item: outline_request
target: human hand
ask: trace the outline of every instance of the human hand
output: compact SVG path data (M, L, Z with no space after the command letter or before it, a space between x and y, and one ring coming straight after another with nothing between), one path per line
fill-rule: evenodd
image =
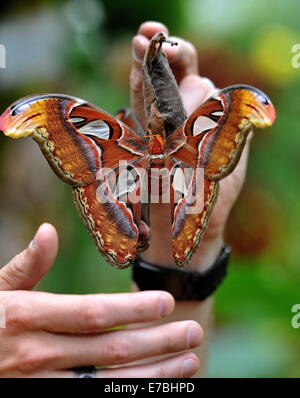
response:
M4 267L0 271L0 303L6 314L6 327L0 329L0 377L74 377L74 372L71 368L88 365L101 365L105 367L97 371L97 377L191 377L199 366L199 359L191 352L179 353L199 345L202 339L202 330L196 322L192 321L173 322L158 326L141 327L141 323L161 319L170 314L174 308L174 300L168 293L159 291L117 294L63 295L31 291L42 277L50 268L56 256L58 247L58 238L54 227L44 223L39 229L34 239L27 249L15 257ZM118 325L133 324L139 322L139 327L126 330L107 330ZM130 366L130 362L145 358L152 359L151 363ZM164 359L154 361L153 358L162 354L169 354Z
M230 175L220 181L218 199L211 215L210 220L199 247L192 258L189 267L195 269L202 270L210 266L216 259L221 249L223 242L223 233L227 218L233 205L237 198L244 182L251 135L250 133L238 165ZM216 88L210 80L200 77L198 73L198 63L196 50L192 44L180 38L170 36L170 39L177 42L178 46L171 46L167 43L163 43L163 50L166 54L173 72L177 81L186 111L190 114L205 100L215 92ZM132 42L133 50L133 59L130 77L131 97L131 107L133 111L145 129L147 125L144 109L143 88L141 69L144 55L150 40L155 33L160 32L168 33L167 27L160 23L154 22L147 22L142 24ZM173 265L171 242L171 226L169 204L151 204L151 239L149 249L141 254L144 259L152 263L163 265Z

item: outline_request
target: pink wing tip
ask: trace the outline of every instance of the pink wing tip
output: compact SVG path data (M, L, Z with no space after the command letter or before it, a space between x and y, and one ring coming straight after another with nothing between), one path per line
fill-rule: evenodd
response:
M8 119L10 115L10 110L8 107L4 113L3 112L1 116L0 117L0 131L3 131L5 135L6 130L7 132L7 127Z

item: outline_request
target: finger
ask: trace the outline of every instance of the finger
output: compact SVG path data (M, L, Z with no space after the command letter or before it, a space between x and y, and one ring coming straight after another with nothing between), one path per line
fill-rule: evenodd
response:
M132 43L133 51L133 60L137 62L133 65L139 70L141 68L146 49L148 47L150 39L158 32L162 32L168 35L168 29L164 24L157 22L151 21L147 21L149 22L142 23L139 28L137 34L133 39Z
M130 89L131 105L133 113L137 116L143 127L146 128L146 118L144 106L143 83L143 78L141 73L141 69L145 53L149 43L149 39L141 35L136 35L132 41L132 53L133 61L130 76ZM168 43L163 43L163 48L169 59L170 65L178 81L181 81L186 76L191 73L197 73L197 67L195 67L195 61L188 60L194 58L189 50L189 46L186 42L179 40L179 47L175 46L171 47Z
M52 332L79 333L90 332L94 332L107 329L118 325L157 320L169 315L174 310L174 299L169 293L160 291L147 291L142 292L115 294L75 295L62 295L39 292L22 292L21 300L18 296L14 299L8 300L8 307L6 310L6 321L7 327L16 325L20 325L27 330L44 330Z
M138 360L167 354L171 354L194 348L199 345L203 337L203 333L200 325L193 321L181 321L152 327L104 332L99 334L91 335L49 335L47 347L50 352L55 352L55 364L50 362L44 365L50 367L55 366L62 369L66 368L70 368L92 364L106 366L124 364Z
M173 36L168 38L173 42L177 44L177 46L172 46L168 43L163 43L162 48L168 58L169 63L175 76L177 81L179 82L186 76L192 74L198 74L198 59L197 52L194 46L189 42L183 39ZM143 61L145 53L150 41L147 37L140 34L134 36L132 41L133 57L133 64L134 68L140 71Z
M191 353L185 353L165 359L142 365L132 366L110 369L103 369L98 371L97 377L104 378L116 377L119 378L175 378L190 377L194 375L200 366L200 362L197 356Z
M170 46L170 44L166 43L163 44L163 50L167 56L174 75L178 83L186 76L193 74L197 75L199 71L198 70L198 57L197 52L193 44L183 39L171 35L168 39L172 41L177 43L177 46Z
M133 111L136 115L144 128L146 128L146 118L144 109L143 86L141 71L144 56L150 40L154 34L161 31L169 34L167 29L163 24L152 22L146 22L139 27L138 34L132 39L132 47L133 61L130 75L131 101L131 106ZM198 59L195 47L189 42L180 38L174 37L169 38L178 44L178 46L172 46L168 43L163 43L163 50L166 54L173 72L178 83L180 83L183 78L191 74L198 74Z
M192 353L185 353L168 358L143 365L130 366L115 368L104 368L96 371L96 377L99 378L183 378L193 376L200 366L200 362L197 356ZM43 378L71 378L78 377L78 373L71 369L72 370L46 371L37 372L26 377ZM15 373L12 377L22 377L23 375L19 373Z
M164 32L168 35L168 30L166 26L157 22L149 21L140 25L137 35L133 38L132 43L132 53L133 59L132 66L130 74L130 87L131 107L133 112L137 117L144 128L146 128L146 118L144 109L143 86L141 71L142 64L145 52L147 47L149 43L149 39L158 32Z
M190 377L194 375L199 368L200 362L197 356L191 353L185 353L143 365L131 366L110 369L106 368L97 370L96 375L97 378L175 378ZM74 370L65 370L61 371L40 373L34 377L54 377L65 378L76 377Z
M138 30L138 34L142 35L148 38L149 39L151 39L156 33L161 32L165 33L167 35L169 34L168 29L165 25L159 22L153 21L147 21L143 23L142 23L139 28Z
M58 246L58 237L55 228L49 224L42 224L38 230L33 240L25 250L16 256L4 267L0 271L0 290L28 290L34 288L35 286L52 265L57 254Z
M179 87L184 106L188 114L190 114L196 109L209 97L213 94L216 89L213 84L210 80L206 78L202 78L197 75L189 75L184 78L181 82Z

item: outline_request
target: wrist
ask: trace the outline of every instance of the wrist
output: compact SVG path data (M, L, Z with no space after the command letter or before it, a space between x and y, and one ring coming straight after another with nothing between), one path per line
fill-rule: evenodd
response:
M220 234L210 239L203 239L199 247L195 252L190 262L187 266L187 269L192 270L199 271L203 271L209 268L214 262L218 256L224 243L223 236L224 235ZM166 245L166 241L157 242L150 243L150 247L144 252L140 254L141 259L147 262L161 266L170 267L175 267L174 260L172 255L172 251L171 244Z
M190 262L187 267L191 270L199 271L203 271L209 268L214 263L220 252L224 244L223 234L221 234L211 239L203 239L200 245L196 250Z
M205 300L214 293L227 274L228 262L230 254L230 249L227 245L223 245L214 262L206 269L201 271L187 268L185 269L177 267L166 267L144 261L139 257L136 258L132 268L132 277L136 284L140 290L164 290L172 294L176 301L201 301Z

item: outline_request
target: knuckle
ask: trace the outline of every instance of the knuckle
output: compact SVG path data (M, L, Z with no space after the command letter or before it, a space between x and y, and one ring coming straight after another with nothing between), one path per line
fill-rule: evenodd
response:
M168 367L166 367L162 365L161 365L159 366L158 367L156 373L154 377L161 378L166 378L173 377L170 374ZM176 377L177 377L177 375L173 375Z
M22 275L23 275L21 270L19 270L20 266L15 264L20 264L20 260L17 260L21 257L18 255L6 265L1 276L1 285L5 285L5 291L8 287L9 290L13 290L16 283L17 282L22 279Z
M162 346L162 353L166 354L168 353L172 353L178 351L178 347L180 342L177 335L177 337L176 338L176 333L170 333L170 331L166 331L163 333Z
M19 254L15 256L13 260L10 264L11 271L15 273L18 276L23 276L25 272L24 273L23 260L23 255L21 254Z
M29 253L28 253L27 249L21 253L15 256L7 266L6 271L10 279L11 279L15 280L24 279L25 272L24 263L25 259Z
M131 345L128 339L118 336L114 336L116 337L112 337L111 341L107 344L106 349L105 356L107 364L114 364L119 363L128 362L131 355Z
M17 282L23 282L26 280L27 272L27 265L31 262L36 260L37 254L33 252L29 247L22 252L15 256L3 269L1 273L1 283L13 290Z
M20 330L27 328L30 322L30 315L27 308L26 307L25 303L19 298L18 298L12 303L10 303L9 310L7 310L6 315L6 327L15 330L15 329Z
M1 359L0 364L0 377L5 377L5 374L15 367L15 360L16 354L15 356L16 348L16 339L15 339L7 333L3 333L3 331L1 331L0 338L0 355Z
M134 316L137 322L138 321L142 319L143 319L147 312L147 308L145 304L146 303L141 300L139 301L137 301L134 305Z
M187 55L191 58L197 58L198 56L198 55L197 51L195 47L190 41L184 40L182 38L183 47L186 54Z
M99 298L98 300L91 298L88 302L88 304L85 303L81 311L80 312L83 325L86 330L100 330L105 328L105 324L107 320L108 311L107 310L107 306L104 301L99 302Z
M43 345L38 344L34 344L31 339L31 341L24 342L17 347L16 360L16 366L17 370L24 374L29 374L41 369L45 368L50 361L54 359L53 353L50 352L49 348Z
M198 57L197 51L195 47L192 43L188 42L188 50L189 52L191 57L197 58L197 55Z

